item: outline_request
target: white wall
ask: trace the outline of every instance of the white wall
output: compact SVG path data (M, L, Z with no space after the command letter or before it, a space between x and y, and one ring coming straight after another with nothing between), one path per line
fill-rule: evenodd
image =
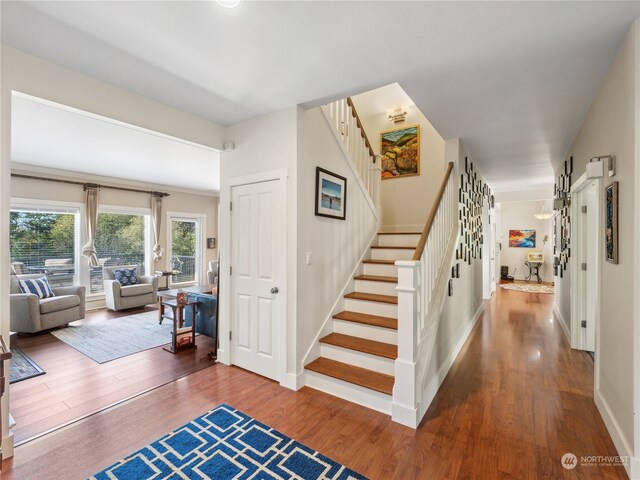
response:
M319 107L307 111L301 110L298 117L298 236L297 281L298 285L297 318L298 373L302 372L304 356L312 345L325 321L332 313L332 308L346 284L377 229L377 222L375 214L360 187L349 164ZM347 178L346 220L338 220L315 216L315 178L317 165ZM312 252L313 264L306 265L306 252Z
M533 216L541 212L542 201L524 202L502 202L498 211L500 216L500 229L497 233L497 240L502 246L500 264L509 267L509 273L511 276L516 268L515 279L523 280L530 270L524 264L527 259L528 252L535 251L543 251L545 263L540 268L540 275L545 282L553 282L553 217L548 220L539 220ZM536 231L536 248L518 248L509 246L509 233L510 229L530 229ZM547 211L552 212L552 201L548 199L545 203ZM544 243L544 236L548 234L548 241Z
M284 214L287 223L286 244L282 246L286 259L286 284L279 287L281 292L286 298L286 374L296 376L296 319L297 203L297 127L298 107L291 108L244 122L230 127L227 132L227 140L235 142L235 150L221 153L221 172L222 186L220 194L220 230L227 238L230 231L230 218L228 206L230 201L229 179L282 169L286 169L288 173L287 184L287 200ZM220 278L220 316L219 321L220 341L219 358L226 363L230 362L228 337L223 333L229 331L230 311L230 298L228 288L229 278L230 253L222 241L220 248L221 267ZM280 380L286 382L286 378Z
M405 122L398 124L390 123L385 111L360 119L376 154L380 154L380 136L381 132L414 125L420 125L420 175L389 179L383 179L381 183L382 223L383 230L414 230L421 231L434 201L445 171L445 142L428 120L415 106L410 106ZM373 109L367 104L376 101L374 91L351 97L358 111L369 111Z
M142 127L215 148L221 148L224 136L224 128L211 122L113 86L5 46L0 46L0 251L9 253L9 211L11 192L10 174L11 164L11 91L14 90ZM6 339L9 335L9 275L0 275L0 334ZM13 451L12 440L8 436L8 408L10 392L6 391L2 401L1 411L3 422L3 454L10 456ZM0 259L0 272L9 272L9 256L5 253Z
M633 280L638 267L638 238L634 234L638 227L634 214L638 207L636 194L638 187L634 181L634 162L639 162L640 148L638 134L640 128L639 107L640 66L639 62L640 20L636 20L609 71L605 80L566 157L574 156L573 182L584 173L586 164L591 157L611 154L617 157L617 173L615 177L602 179L603 189L614 180L619 181L619 264L615 265L605 261L604 251L600 260L601 284L600 329L596 334L599 338L600 387L595 394L598 405L620 454L639 456L634 435L640 434L634 424L634 411L638 411L640 404L634 405L634 394L640 387L634 379L634 332L637 337L639 325L634 323L634 298L638 298L640 285ZM570 304L571 279L568 268L563 278L556 278L556 305L567 322L571 319ZM556 176L561 171L564 158L555 164Z

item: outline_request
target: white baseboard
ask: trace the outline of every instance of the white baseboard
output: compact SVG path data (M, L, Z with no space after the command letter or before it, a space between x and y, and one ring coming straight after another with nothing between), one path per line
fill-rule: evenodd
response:
M612 413L608 403L597 389L594 393L594 400L603 420L615 446L619 456L623 457L627 457L632 461L625 463L625 468L627 473L631 479L637 479L640 473L637 468L639 462L631 455L633 451L624 437L618 423Z
M296 391L304 386L304 373L295 374L291 373L285 373L284 377L280 383L280 385L286 388Z
M2 455L3 459L11 458L14 454L14 437L13 432L10 432L8 436L3 437L2 442Z
M472 320L462 333L459 340L449 353L445 360L439 369L435 377L423 392L421 397L420 412L418 423L425 415L438 390L468 338L484 310L484 304L481 303L474 314Z
M571 344L571 337L569 329L565 319L560 311L560 310L555 302L554 302L553 306L553 310L556 315L556 316L563 331L566 339L569 344L570 346Z

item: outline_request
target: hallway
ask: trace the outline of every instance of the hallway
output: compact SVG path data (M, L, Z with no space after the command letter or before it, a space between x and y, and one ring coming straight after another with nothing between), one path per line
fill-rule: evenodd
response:
M559 325L552 317L552 295L506 291L499 288L490 301L417 431L392 423L388 416L305 387L297 392L282 388L274 382L237 368L218 365L202 370L113 409L16 449L15 458L5 463L6 477L32 480L85 477L220 403L227 403L372 479L490 479L627 478L623 467L578 466L575 470L564 470L559 460L565 452L583 455L616 455L615 449L592 399L593 363L588 354L570 350Z

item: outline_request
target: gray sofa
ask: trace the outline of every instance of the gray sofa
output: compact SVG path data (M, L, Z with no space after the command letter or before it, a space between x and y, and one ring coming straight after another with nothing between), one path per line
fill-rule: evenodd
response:
M37 295L28 293L21 293L18 281L22 279L41 278L43 274L31 274L27 275L11 275L10 280L10 331L21 333L34 333L45 330L66 325L70 322L85 318L85 286L78 286L52 287L55 297L39 299Z
M114 270L119 269L139 268L134 265L121 266L107 267L103 268L103 280L106 304L108 308L115 311L145 306L157 302L158 278L154 276L146 276L138 275L139 280L139 284L127 286L122 286L115 278Z
M208 268L207 274L208 284L215 285L219 284L218 283L218 261L209 261L208 264L209 270Z

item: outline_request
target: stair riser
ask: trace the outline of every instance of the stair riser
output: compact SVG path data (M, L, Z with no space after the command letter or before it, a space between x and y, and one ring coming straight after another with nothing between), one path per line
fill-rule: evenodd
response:
M371 258L375 260L411 260L414 254L414 250L402 249L377 249L373 248L375 249L371 249Z
M374 315L384 316L386 317L397 318L397 305L377 302L345 298L345 310Z
M394 265L376 264L372 264L365 263L363 266L363 271L365 275L373 275L390 276L397 277L398 268Z
M383 282L360 280L355 280L355 291L360 292L378 294L386 295L397 296L396 288L397 284L395 283Z
M390 415L392 398L391 396L362 387L315 372L305 370L305 385L309 387L338 397L352 402Z
M408 246L415 247L418 243L420 235L378 235L378 246Z
M355 366L389 375L394 375L394 361L390 359L379 357L365 353L327 344L321 344L321 356L327 358Z
M397 345L397 330L390 329L363 324L344 320L334 319L334 332L382 342Z

